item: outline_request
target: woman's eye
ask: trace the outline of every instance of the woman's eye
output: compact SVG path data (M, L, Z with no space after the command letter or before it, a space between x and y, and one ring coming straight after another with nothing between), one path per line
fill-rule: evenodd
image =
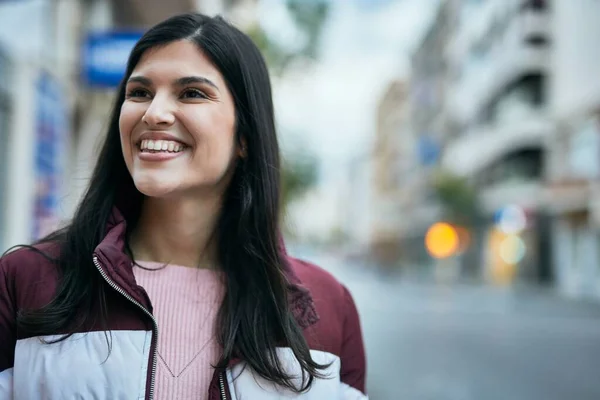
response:
M133 98L148 97L149 97L149 92L143 89L132 89L132 90L128 92L127 97Z
M183 98L202 99L206 99L207 97L203 92L197 89L188 89L183 92L182 96Z

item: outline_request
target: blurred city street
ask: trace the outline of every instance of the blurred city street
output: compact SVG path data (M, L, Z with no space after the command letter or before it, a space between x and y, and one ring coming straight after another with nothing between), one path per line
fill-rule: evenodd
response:
M549 290L526 286L507 288L461 284L452 285L412 282L393 276L383 276L364 265L353 265L335 257L305 252L298 253L322 265L348 286L353 294L361 315L368 356L368 389L371 400L537 400L600 399L600 382L597 377L600 364L600 305L561 298Z

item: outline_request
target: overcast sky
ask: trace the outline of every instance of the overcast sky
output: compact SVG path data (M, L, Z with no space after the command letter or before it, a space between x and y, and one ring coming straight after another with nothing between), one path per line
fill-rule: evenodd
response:
M289 141L284 135L300 136L320 157L336 164L367 151L375 129L375 110L380 97L387 84L394 78L404 78L409 74L408 57L430 20L439 0L363 0L345 1L332 1L331 16L324 31L320 61L311 68L290 73L281 81L275 82L275 99L278 119L284 142ZM263 5L269 9L269 13L263 13L266 27L275 31L282 37L295 37L289 28L290 22L283 11L277 6L278 0L262 0Z
M0 46L11 52L12 56L20 57L35 54L41 54L41 46L44 36L47 31L47 15L44 15L46 0L8 1L4 1L0 0Z

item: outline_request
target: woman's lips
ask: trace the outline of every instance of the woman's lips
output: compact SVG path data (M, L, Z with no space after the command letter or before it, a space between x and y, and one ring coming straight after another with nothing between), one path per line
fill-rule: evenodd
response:
M170 140L142 140L138 145L138 155L141 160L148 161L163 161L175 158L182 154L188 147L188 146L176 141Z

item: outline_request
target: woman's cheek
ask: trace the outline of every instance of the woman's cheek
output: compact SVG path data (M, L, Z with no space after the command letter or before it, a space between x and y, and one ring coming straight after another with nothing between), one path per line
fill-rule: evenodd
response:
M135 116L137 113L134 107L126 102L122 105L119 123L120 127L121 135L128 134L130 133L134 124Z

